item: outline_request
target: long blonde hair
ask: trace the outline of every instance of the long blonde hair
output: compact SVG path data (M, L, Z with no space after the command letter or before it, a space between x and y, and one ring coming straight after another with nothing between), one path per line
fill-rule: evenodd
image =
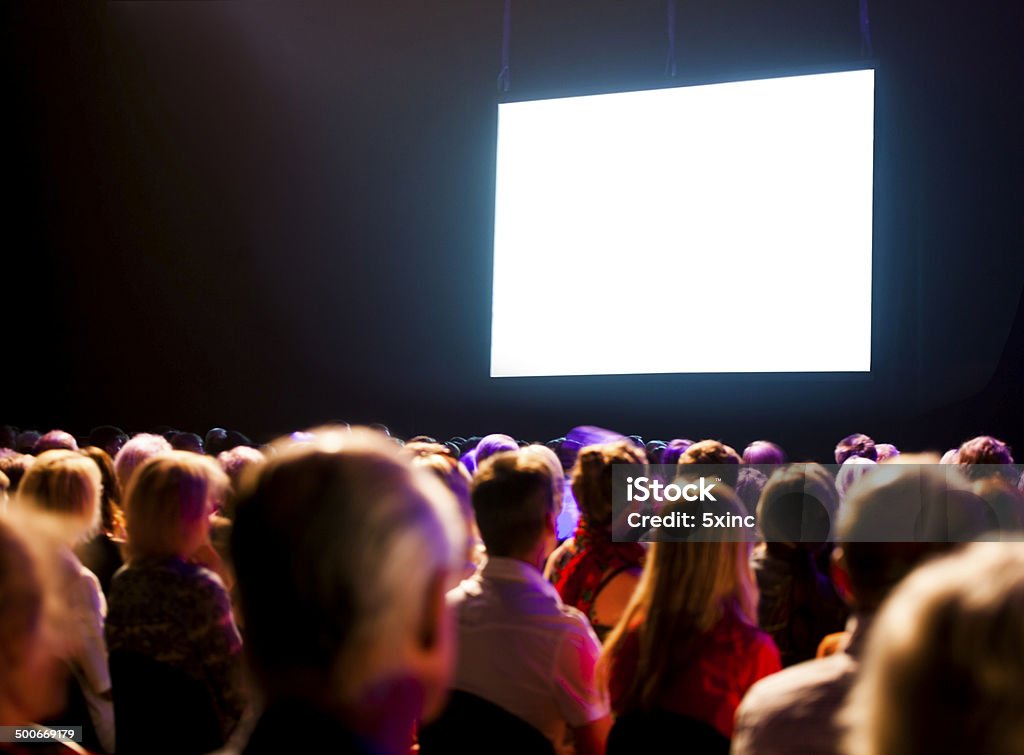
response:
M602 654L599 673L607 681L629 632L636 632L639 645L637 666L624 695L616 703L617 712L654 707L669 681L668 669L676 669L691 660L697 641L729 613L752 625L756 625L757 589L749 561L750 533L738 528L705 528L697 526L692 539L685 541L660 540L652 544L638 585L624 613L606 640ZM716 514L741 515L746 512L733 491L723 486L716 486ZM663 507L661 514L690 512L701 522L700 506L707 508L708 504L678 503Z

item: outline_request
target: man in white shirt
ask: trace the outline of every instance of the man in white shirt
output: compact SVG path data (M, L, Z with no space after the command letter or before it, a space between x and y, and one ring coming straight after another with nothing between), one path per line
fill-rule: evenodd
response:
M482 570L449 593L448 599L458 620L458 656L454 687L496 704L542 732L560 752L570 736L578 755L602 754L611 724L607 691L598 684L594 674L601 647L584 614L563 604L554 588L542 576L543 563L555 544L556 509L549 469L534 456L511 450L488 459L478 470L472 488L472 502L480 532L489 556Z

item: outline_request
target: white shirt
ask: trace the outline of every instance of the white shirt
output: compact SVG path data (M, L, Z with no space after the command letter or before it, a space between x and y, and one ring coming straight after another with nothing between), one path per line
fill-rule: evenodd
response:
M73 629L77 635L73 653L68 660L82 690L99 742L107 752L115 752L113 701L100 696L111 689L107 651L104 636L104 622L108 608L97 578L68 550L65 555L67 602Z
M492 557L476 575L466 580L447 595L457 620L459 645L454 687L488 700L531 724L560 748L566 737L566 727L584 726L609 714L608 692L597 685L594 672L600 652L599 643L585 616L577 609L564 605L556 591L537 569L519 560Z

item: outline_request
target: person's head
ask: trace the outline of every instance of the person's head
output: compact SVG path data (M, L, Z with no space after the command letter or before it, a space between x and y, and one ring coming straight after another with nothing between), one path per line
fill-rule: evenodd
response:
M57 596L45 573L46 559L52 561L55 554L39 554L40 534L32 531L23 520L0 517L0 725L17 725L38 721L57 714L64 703L64 682L61 664L56 660L57 650L53 645L53 627L48 615L57 608Z
M92 460L100 471L102 482L100 524L102 530L109 535L119 534L124 526L123 513L120 507L121 494L117 482L112 459L103 449L93 446L88 446L80 450L82 454Z
M647 459L649 465L656 465L661 463L662 453L667 446L666 441L656 440L650 440L645 445L645 452Z
M531 444L522 448L520 452L530 458L535 458L547 465L551 476L552 492L556 514L562 510L565 487L565 473L557 454L552 449L540 444Z
M207 454L214 456L218 455L222 452L228 450L232 447L228 439L228 432L225 428L214 427L207 432L204 439L204 447Z
M1009 446L1002 441L991 436L978 436L963 443L958 450L957 462L964 473L969 479L980 479L997 475L1009 475L1013 459Z
M265 456L260 450L247 446L238 446L217 455L217 461L229 479L230 487L225 496L220 513L231 520L234 516L235 503L241 484L242 476L248 468L261 463L265 460Z
M24 475L34 462L35 457L6 449L0 449L0 472L3 472L8 478L10 484L8 492L11 496L16 492Z
M175 450L187 451L199 454L204 454L203 438L194 433L180 431L176 431L169 434L168 441Z
M17 437L15 450L23 454L33 454L36 442L40 439L41 435L37 430L22 430Z
M91 430L88 439L88 445L102 448L112 459L115 458L123 446L129 439L128 434L118 427L111 425L104 425L95 427Z
M871 473L872 470L878 463L864 457L852 456L844 461L836 473L836 486L840 500L845 500L849 491L856 482L864 476Z
M614 464L643 465L646 469L646 455L629 440L618 440L605 443L587 446L580 450L571 475L571 488L580 510L581 518L588 526L596 528L606 528L611 526L613 515L613 503L612 484Z
M817 464L792 464L780 469L770 477L762 492L757 505L757 523L770 552L798 548L806 550L817 550L832 536L839 500L835 485L829 472Z
M62 450L78 451L78 445L74 436L63 430L56 429L50 431L39 437L33 447L33 454L38 455L49 450Z
M501 434L491 434L482 438L475 448L475 461L477 468L489 457L498 453L517 450L519 447L518 442L509 435Z
M137 467L150 458L167 453L173 450L170 444L166 439L159 435L147 433L141 433L131 438L121 449L114 460L115 472L120 490L126 495L133 474Z
M728 613L748 624L756 625L757 587L749 561L751 548L749 533L737 528L701 528L691 541L674 541L681 535L664 530L664 539L656 539L648 552L640 581L624 613L606 641L602 664L607 671L615 661L615 654L629 631L639 625L639 657L632 683L621 704L622 709L651 708L660 696L668 677L665 673L666 666L695 662L698 638L710 630ZM728 487L715 487L716 502L672 503L663 508L663 513L692 513L700 519L701 511L713 510L715 515L740 516L745 514L742 504Z
M927 559L953 550L963 542L983 536L998 525L996 517L984 500L970 492L966 481L954 470L933 465L909 465L893 464L876 466L871 473L858 481L841 507L838 524L838 547L833 554L837 583L844 587L856 610L867 613L873 612L905 576Z
M403 447L403 455L411 459L414 467L426 470L437 477L450 491L458 504L467 535L466 550L466 558L467 570L479 562L477 529L470 497L471 476L464 466L449 450L447 446L435 442L411 441Z
M848 728L846 751L854 755L904 755L908 753L986 753L992 755L1016 755L1024 746L1024 715L1020 714L1024 691L1024 656L1021 652L1021 640L1024 636L1024 543L977 543L919 569L898 587L882 609L872 629L863 665L842 716Z
M663 465L676 465L682 455L688 448L694 444L694 441L687 439L677 439L670 440L663 450L661 455L660 462Z
M689 446L679 458L677 465L681 474L687 471L681 468L690 465L714 465L716 474L721 477L721 482L732 488L736 487L738 479L739 469L742 459L738 453L731 447L717 440L703 440Z
M230 541L250 662L265 698L304 700L345 717L376 699L385 706L396 684L411 684L421 691L424 710L429 714L437 711L449 678L453 637L444 597L452 575L461 573L465 533L454 497L432 473L412 467L392 441L364 428L324 428L308 433L304 442L279 441L267 461L244 475Z
M874 441L867 435L860 433L856 433L844 437L836 446L834 454L836 464L841 465L850 457L861 457L873 461L877 461L877 452Z
M0 425L0 449L7 449L14 450L17 445L17 441L18 429L11 425Z
M743 463L754 465L783 465L786 461L786 457L784 452L781 447L772 442L764 440L759 440L751 443L744 450L742 456Z
M875 445L876 451L876 460L880 463L891 462L900 456L900 451L895 445L888 443L879 443Z
M129 552L132 559L177 557L189 558L208 537L209 518L228 485L227 477L216 463L207 457L184 451L170 451L150 458L135 470L125 496L125 513Z
M512 451L494 455L482 464L475 475L471 491L472 501L477 523L489 557L499 557L520 559L539 566L555 544L555 519L557 512L553 489L552 471L549 463L536 454Z
M89 538L98 528L100 521L100 499L102 487L101 473L93 461L77 452L65 450L51 450L39 455L22 480L15 499L19 508L43 512L57 521L63 536L69 543L77 543Z

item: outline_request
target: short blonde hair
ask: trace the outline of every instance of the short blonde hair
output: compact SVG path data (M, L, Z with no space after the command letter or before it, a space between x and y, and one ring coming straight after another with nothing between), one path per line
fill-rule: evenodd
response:
M148 459L134 471L127 491L125 510L129 552L133 558L152 556L159 557L175 555L186 556L199 545L208 528L211 499L221 496L228 486L228 477L212 459L185 451L172 451Z
M1024 697L1024 656L1021 652L1021 640L1024 636L1024 543L977 543L914 571L891 595L873 625L862 671L842 715L849 732L845 744L849 755L900 755L929 752L976 752L1000 755L1024 752L1024 721L1019 704Z
M92 460L76 452L67 450L50 450L39 455L26 473L18 488L16 499L19 506L40 511L58 518L69 539L74 542L85 540L96 532L99 525L102 482L100 470Z

